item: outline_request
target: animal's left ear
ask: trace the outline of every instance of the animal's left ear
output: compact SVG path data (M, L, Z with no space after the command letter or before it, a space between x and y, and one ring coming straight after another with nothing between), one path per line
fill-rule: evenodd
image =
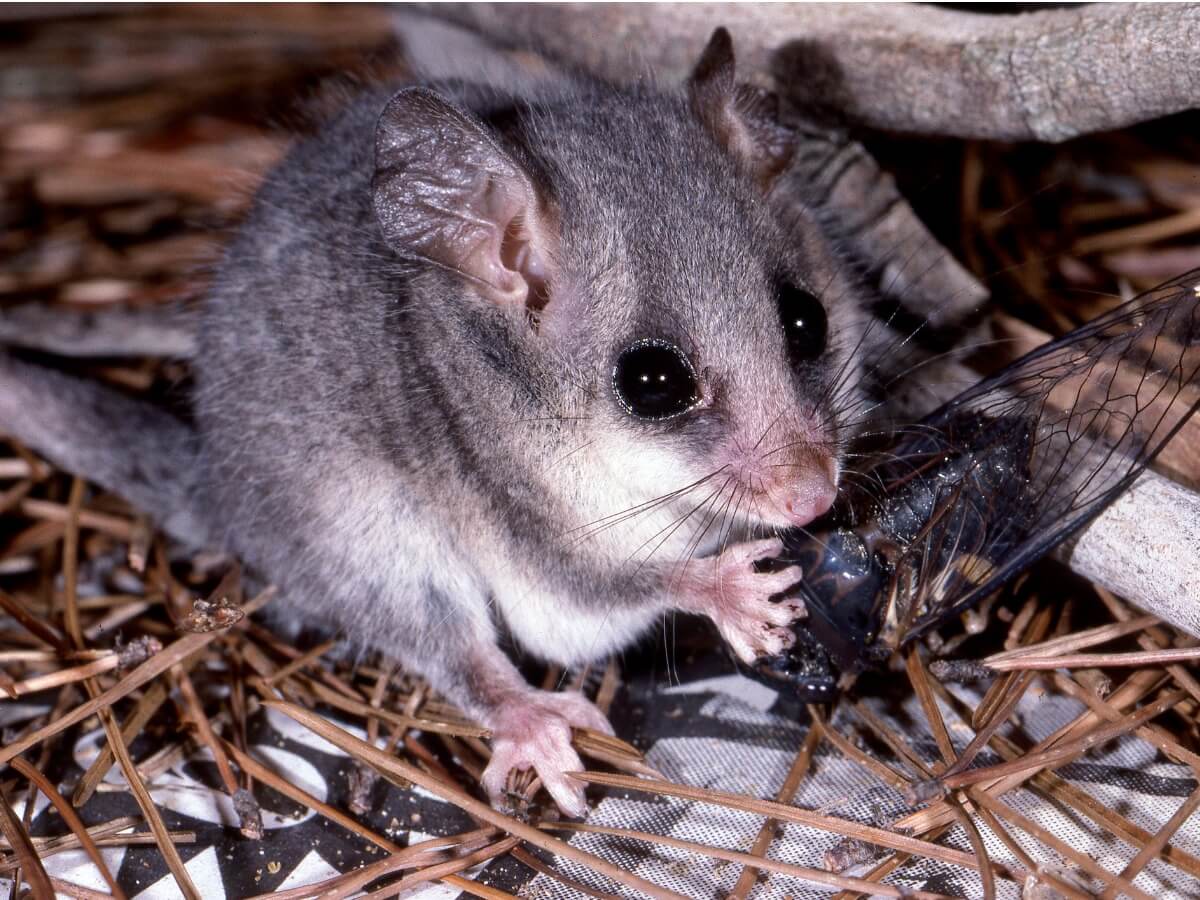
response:
M774 94L748 85L737 85L732 40L725 27L719 27L714 32L692 72L688 84L689 101L695 114L765 191L788 164L795 150L795 134L778 122L778 101Z
M399 255L423 259L461 275L482 297L498 305L539 311L546 303L555 234L554 222L529 173L477 118L428 89L417 87L400 91L389 102L379 117L376 133L375 168L372 184L374 210L384 236Z

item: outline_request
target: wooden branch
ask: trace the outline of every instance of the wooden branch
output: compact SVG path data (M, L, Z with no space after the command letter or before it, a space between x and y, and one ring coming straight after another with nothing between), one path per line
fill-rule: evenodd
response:
M897 187L892 176L882 170L865 148L842 131L792 117L788 123L800 136L796 153L771 190L772 202L794 206L800 215L806 212L834 245L854 257L867 273L880 294L901 304L910 314L936 329L958 324L987 300L988 292L927 229Z
M777 88L800 106L831 111L859 125L894 131L989 139L1059 141L1081 134L1121 127L1200 106L1200 8L1192 4L1099 4L1008 16L977 14L927 6L879 4L595 4L455 4L436 7L435 14L469 25L504 43L543 48L562 59L611 78L629 80L653 71L678 78L689 71L714 28L723 24L732 31L741 72L771 73Z
M839 250L853 257L883 296L901 303L910 314L936 328L956 324L986 301L988 292L930 233L898 190L892 177L881 169L865 148L841 129L809 118L796 110L784 110L784 122L798 134L798 149L770 192L772 202L820 229ZM454 78L488 84L525 85L534 92L539 84L565 78L562 70L541 57L511 51L469 30L404 8L397 11L394 21L414 68L426 80ZM573 13L586 19L595 14L593 8L575 7ZM486 14L472 8L470 15Z
M1194 636L1200 637L1200 495L1153 473L1146 473L1058 555L1077 573L1093 581L1148 612Z

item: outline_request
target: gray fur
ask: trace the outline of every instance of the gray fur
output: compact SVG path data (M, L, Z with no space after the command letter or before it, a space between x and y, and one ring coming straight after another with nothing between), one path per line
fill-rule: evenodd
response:
M762 528L761 512L731 488L703 506L719 479L625 517L615 515L717 472L728 447L776 446L783 461L797 441L797 416L823 429L822 454L838 458L846 416L856 402L859 285L848 279L804 211L779 209L695 114L683 89L619 88L578 77L499 86L435 84L439 96L478 117L499 152L535 185L554 227L553 276L545 309L513 309L488 302L470 281L408 247L388 244L377 220L374 152L377 124L392 90L368 91L311 140L300 144L264 184L249 218L227 250L204 309L197 369L197 434L105 395L112 422L126 414L159 430L158 443L130 441L132 458L180 464L187 475L158 473L163 496L128 496L160 517L202 515L207 536L280 585L290 613L340 629L359 645L390 652L487 725L520 678L496 648L505 633L538 657L572 666L621 650L677 606L681 563ZM670 340L692 359L706 387L705 407L665 424L634 420L611 394L612 365L619 351L646 336ZM789 365L773 289L781 271L819 297L829 313L831 340L826 354L799 368ZM20 418L40 404L29 387L0 412L0 422L68 468L88 465L67 447L69 428L28 429ZM34 370L0 369L0 379L35 383Z
M497 627L511 628L519 644L562 664L588 661L557 631L595 626L594 657L622 648L671 605L662 567L626 563L636 546L597 549L571 536L597 516L580 515L582 481L602 482L617 475L572 463L597 435L618 432L703 466L713 437L739 425L742 411L755 407L766 421L779 405L807 404L829 418L833 408L819 403L845 353L854 324L836 319L847 290L812 237L802 242L786 232L749 182L690 112L682 93L574 81L515 102L501 92L444 83L440 94L497 123L496 138L553 198L560 217L558 267L570 280L549 303L539 332L526 316L483 303L462 279L386 245L372 213L372 152L376 122L388 93L363 96L313 141L298 147L264 186L251 218L229 249L207 306L198 371L198 410L214 526L226 545L281 583L289 602L309 616L327 617L354 637L400 656L478 715L476 698L464 695L471 647L495 644ZM665 429L634 421L613 401L607 380L615 354L634 338L666 337L696 356L720 388L719 400L703 414ZM843 347L807 372L792 375L787 365L770 281L780 265L825 298ZM554 596L558 605L539 636L510 615L526 598L499 594L515 590Z

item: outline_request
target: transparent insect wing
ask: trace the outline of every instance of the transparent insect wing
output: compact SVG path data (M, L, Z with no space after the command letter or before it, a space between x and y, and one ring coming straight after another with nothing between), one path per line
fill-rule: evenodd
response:
M907 641L975 603L1078 530L1128 487L1200 408L1200 270L1177 278L1115 309L1079 329L1036 350L950 401L923 422L922 436L891 449L896 456L905 457L912 448L920 457L929 454L930 434L936 434L948 453L970 458L969 468L952 491L938 491L943 502L917 546L923 562L902 640Z

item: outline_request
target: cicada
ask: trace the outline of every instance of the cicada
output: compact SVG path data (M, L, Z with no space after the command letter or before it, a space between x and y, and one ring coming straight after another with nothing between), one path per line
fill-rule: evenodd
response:
M1200 407L1200 273L1199 269L1165 283L1024 356L944 404L867 463L839 497L833 511L815 527L786 534L783 561L800 565L806 576L790 593L804 599L809 616L795 625L797 644L785 654L758 662L752 674L811 703L836 697L839 674L856 673L975 605L1074 534L1127 488Z

